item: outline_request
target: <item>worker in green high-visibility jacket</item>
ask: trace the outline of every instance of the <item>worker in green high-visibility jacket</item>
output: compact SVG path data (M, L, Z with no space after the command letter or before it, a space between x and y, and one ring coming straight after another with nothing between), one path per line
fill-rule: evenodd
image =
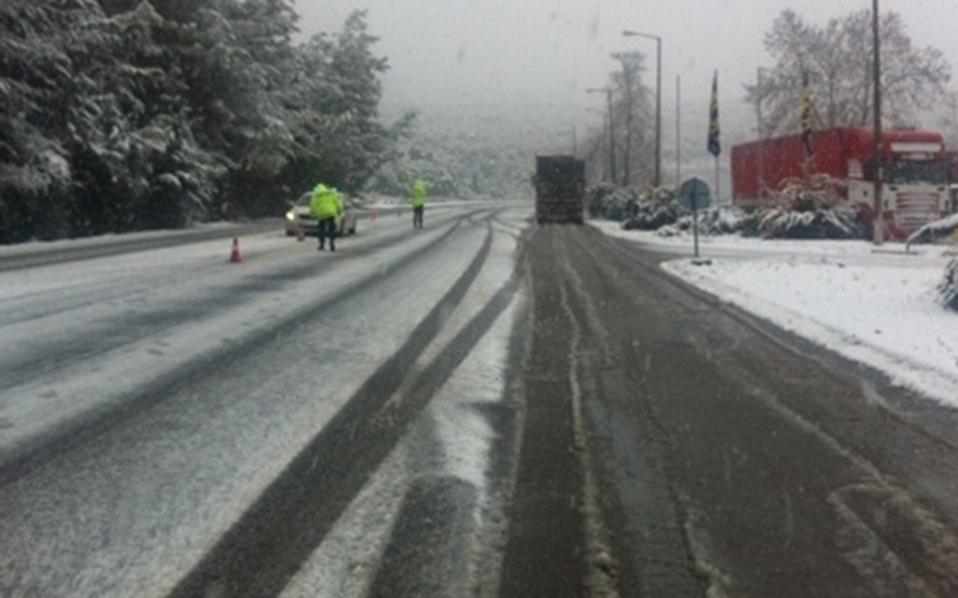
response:
M318 238L318 250L322 251L324 247L324 241L328 237L331 251L335 252L336 220L343 212L342 203L336 191L320 183L314 190L310 205L311 214L318 222L317 234Z
M428 196L428 189L427 184L418 178L413 185L411 195L411 199L413 207L413 222L414 228L423 228L423 220L424 210Z

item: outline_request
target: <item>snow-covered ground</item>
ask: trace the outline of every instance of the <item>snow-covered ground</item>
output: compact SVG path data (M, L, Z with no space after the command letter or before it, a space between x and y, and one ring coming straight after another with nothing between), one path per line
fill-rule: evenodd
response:
M664 262L663 269L717 296L842 355L886 373L893 382L954 406L958 406L958 316L943 309L937 302L936 290L953 249L945 246L918 246L913 254L904 254L904 245L890 244L878 252L865 241L771 241L726 236L700 238L702 255L712 260L711 266L696 266L687 258ZM614 223L597 221L592 224L611 235L636 241L651 249L669 253L691 253L691 236L663 238L653 232L623 231Z

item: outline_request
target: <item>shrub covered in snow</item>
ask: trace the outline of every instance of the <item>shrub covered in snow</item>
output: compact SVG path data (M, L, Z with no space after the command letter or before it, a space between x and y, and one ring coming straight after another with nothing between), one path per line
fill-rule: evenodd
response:
M737 207L724 206L700 211L698 215L698 228L700 234L712 236L738 234L744 236L756 236L760 216L755 212L749 212ZM693 218L691 214L683 214L675 223L658 229L657 234L664 237L674 236L692 232Z
M637 188L631 187L626 188L614 186L610 184L601 184L588 189L586 195L586 205L591 217L605 219L620 222L626 219L630 209L640 200L640 194Z
M762 211L746 211L736 207L718 207L699 212L699 233L707 235L739 234L743 236L758 236L771 239L855 239L864 237L866 228L865 218L857 206L849 204L843 198L843 182L826 175L813 175L805 179L789 179L776 197L772 208ZM622 222L622 228L628 230L654 230L663 236L672 236L692 231L692 215L679 205L671 188L650 189L640 192L634 188L625 189L604 185L589 190L588 206L591 216Z
M628 230L657 230L664 226L674 224L682 215L684 211L675 198L674 188L660 187L656 189L650 189L642 193L637 201L627 206L627 214L621 228Z
M859 208L844 201L843 182L823 174L816 174L806 178L787 179L782 190L775 195L775 206L764 213L758 223L758 232L763 238L780 239L859 239L865 236L865 220Z
M952 260L946 269L944 278L939 287L941 301L944 306L949 309L958 312L958 258Z
M925 225L924 225L909 237L907 244L919 244L938 243L950 239L954 239L956 234L958 234L958 214L953 214L945 218Z

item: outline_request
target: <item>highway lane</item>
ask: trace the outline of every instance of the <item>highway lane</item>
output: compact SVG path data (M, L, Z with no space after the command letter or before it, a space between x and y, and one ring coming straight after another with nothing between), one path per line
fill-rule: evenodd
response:
M512 301L515 289L493 299L482 291L501 288L510 279L516 242L514 231L497 224L496 217L524 226L528 209L501 204L499 208L452 208L432 214L424 231L412 232L405 219L381 219L360 237L344 241L336 254L318 253L312 243L297 243L275 232L246 239L247 262L239 266L227 265L221 243L199 243L155 252L147 259L142 252L83 262L85 268L65 265L6 273L0 320L12 343L0 350L3 479L0 496L0 595L162 595L174 589L234 528L253 517L258 503L317 441L324 447L322 458L334 463L350 450L337 422L365 420L368 410L390 399L423 354L435 356L434 340L457 348L413 388L426 399L440 390L431 387L450 377ZM268 579L271 589L280 590L322 538L310 538ZM343 497L329 502L317 515L332 523L360 486L340 479ZM362 462L366 476L376 468L399 437L377 439L380 452ZM397 411L412 419L424 408L421 400ZM496 400L502 392L492 385L485 394ZM472 321L487 299L494 306Z
M122 255L131 253L146 252L209 241L254 235L273 231L283 226L283 220L278 218L264 218L248 221L226 222L180 230L169 230L107 236L49 243L35 243L0 248L0 272L41 267ZM409 208L399 205L357 209L357 217L360 222L374 222L380 217L394 217L409 213ZM465 201L443 201L430 205L431 212L463 208ZM467 204L473 206L495 206L497 202L475 201Z
M878 373L853 364L669 277L659 267L662 256L631 242L607 237L592 227L548 227L530 236L527 252L532 298L526 318L534 322L521 377L526 411L501 596L953 596L958 590L958 436L955 410L897 388Z

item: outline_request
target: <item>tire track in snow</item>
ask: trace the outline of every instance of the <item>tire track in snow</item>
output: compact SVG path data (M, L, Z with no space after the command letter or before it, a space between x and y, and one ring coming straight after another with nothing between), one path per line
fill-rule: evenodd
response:
M408 372L440 331L448 315L464 297L490 254L493 235L489 216L486 240L468 268L416 329L401 349L372 375L341 410L234 525L188 576L181 580L170 596L189 597L217 592L231 596L258 596L279 594L388 455L435 394L513 300L519 287L515 275L461 330L434 361L421 372L396 401L395 392L401 388Z

